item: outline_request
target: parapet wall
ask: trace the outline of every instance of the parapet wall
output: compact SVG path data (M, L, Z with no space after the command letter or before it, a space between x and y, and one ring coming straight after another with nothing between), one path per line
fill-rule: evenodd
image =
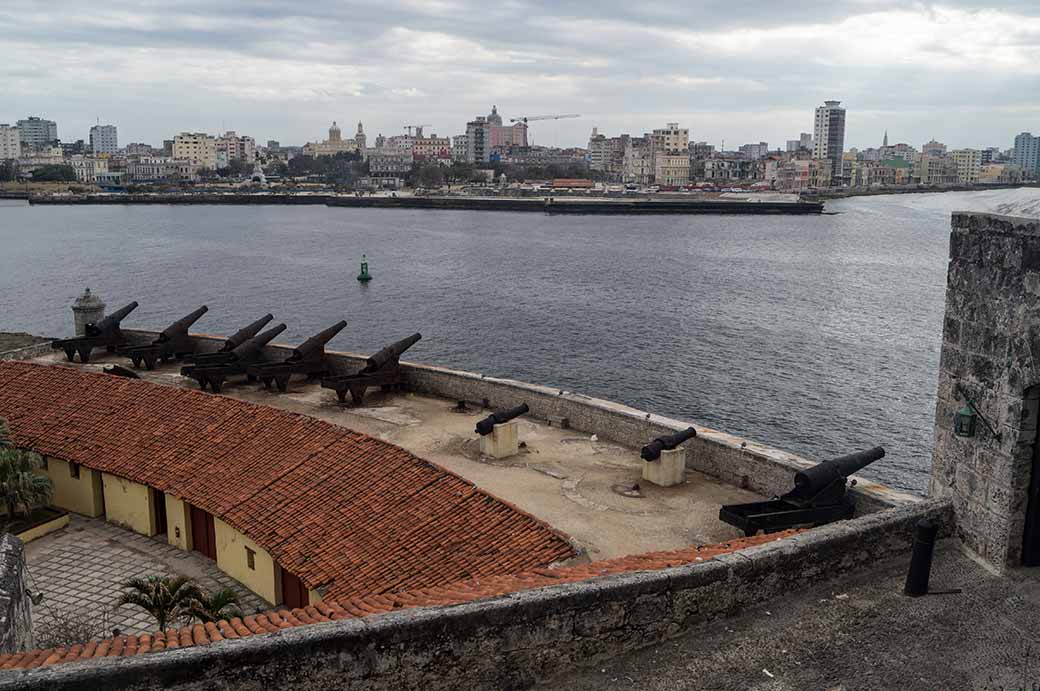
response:
M926 517L950 524L950 503L943 498L889 509L706 561L662 570L630 573L526 591L468 604L402 610L394 613L286 629L279 633L136 656L108 658L0 674L0 689L46 689L50 691L92 689L165 689L193 691L216 688L255 691L283 688L324 690L330 688L367 690L518 689L548 678L564 668L588 664L652 644L719 617L847 573L908 550L914 523Z
M28 586L23 544L20 539L9 533L5 533L0 539L0 653L9 653L33 649L32 624L32 604L27 593Z
M411 390L453 400L460 400L500 408L526 402L531 410L530 415L555 425L566 424L569 428L637 449L657 436L685 429L692 423L654 414L617 403L555 388L508 379L489 377L476 373L413 363L402 363L406 384ZM696 424L699 436L687 444L687 467L723 481L768 496L783 494L792 488L795 473L814 464L802 457ZM850 492L856 497L859 514L867 513L919 499L913 495L899 492L863 478L856 478L857 484ZM364 365L365 355L327 351L330 366L339 374L354 373ZM223 342L223 337L195 335L201 353L217 350ZM154 339L158 332L123 330L133 342L147 343ZM288 357L292 346L272 345L265 351L272 357Z

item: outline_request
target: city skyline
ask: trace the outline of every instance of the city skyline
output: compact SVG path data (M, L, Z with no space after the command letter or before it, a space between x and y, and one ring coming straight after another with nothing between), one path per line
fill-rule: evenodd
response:
M886 129L891 141L920 145L934 138L956 147L1010 147L1016 133L1040 129L1040 6L1012 1L983 9L959 2L908 5L885 1L858 2L853 10L815 2L781 10L762 3L707 4L693 12L676 5L599 6L593 15L575 4L510 3L469 12L463 2L420 3L269 5L257 11L231 2L183 3L174 8L139 9L121 1L100 2L88 12L58 1L54 12L40 13L28 2L16 0L0 11L0 77L11 91L0 121L11 122L31 114L58 121L62 140L85 139L98 120L118 126L121 141L157 144L181 131L238 132L294 144L320 140L330 123L364 121L370 136L399 134L407 123L431 123L427 131L447 136L464 132L467 121L496 105L505 118L553 113L583 113L581 118L532 124L530 138L540 145L584 146L593 127L606 134L639 134L676 120L689 129L691 139L732 149L749 142L767 141L774 150L813 126L813 109L825 100L840 100L848 110L845 148L877 147Z

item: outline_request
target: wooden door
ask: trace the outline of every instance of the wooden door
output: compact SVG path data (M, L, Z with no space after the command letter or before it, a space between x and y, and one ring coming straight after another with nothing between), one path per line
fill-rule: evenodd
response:
M212 515L193 506L189 505L192 530L193 549L198 552L216 561L215 527Z
M157 535L163 535L168 532L168 528L165 497L163 492L154 488L150 488L154 507L155 519L155 527Z
M309 591L298 577L283 569L281 570L282 596L282 604L289 608L301 608L309 605Z

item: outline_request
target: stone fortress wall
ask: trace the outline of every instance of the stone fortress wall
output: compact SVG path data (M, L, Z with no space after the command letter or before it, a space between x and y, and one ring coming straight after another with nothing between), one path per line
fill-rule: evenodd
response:
M529 416L637 449L658 436L686 429L692 423L658 415L617 403L551 387L430 365L401 362L408 390L456 401L462 400L496 409L527 403L530 408ZM816 463L796 455L695 424L699 435L685 444L687 467L723 481L769 497L791 491L795 473ZM857 501L858 513L863 514L918 500L917 496L897 491L866 479L857 478L857 485L850 491ZM326 351L327 360L335 374L352 374L364 366L366 356L353 353ZM223 336L193 335L200 352L213 352L224 343ZM159 333L154 331L122 329L133 343L150 343ZM291 355L292 346L273 344L264 349L265 355L274 361Z

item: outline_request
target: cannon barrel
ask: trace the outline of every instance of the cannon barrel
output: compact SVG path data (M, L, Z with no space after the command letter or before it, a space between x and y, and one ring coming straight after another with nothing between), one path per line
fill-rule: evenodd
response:
M257 335L263 327L273 320L273 315L269 313L241 329L227 339L221 350L223 352L231 351Z
M881 447L874 448L822 462L814 466L798 472L795 476L795 492L799 495L806 498L816 494L838 479L843 479L885 456L885 450Z
M251 358L259 355L263 347L265 346L278 335L286 329L285 323L280 323L236 347L231 353L234 359L243 360Z
M500 411L497 411L476 423L475 431L483 437L492 432L495 425L504 423L529 412L529 407L525 402L515 407Z
M171 324L161 332L157 342L161 343L170 340L180 335L186 335L188 328L198 320L204 314L208 311L208 307L204 305Z
M334 325L312 336L295 348L290 359L301 360L313 354L322 348L348 324L344 319Z
M105 317L96 323L91 323L86 326L86 336L98 336L113 328L117 328L122 320L131 312L138 307L138 303L134 301Z
M368 358L367 361L366 371L374 371L383 367L388 363L397 359L421 338L421 333L415 333L392 344L385 347Z
M670 435L658 437L648 444L642 447L640 454L642 459L646 461L654 461L658 460L662 451L674 449L684 442L697 436L696 429L691 426L684 430L678 431Z

